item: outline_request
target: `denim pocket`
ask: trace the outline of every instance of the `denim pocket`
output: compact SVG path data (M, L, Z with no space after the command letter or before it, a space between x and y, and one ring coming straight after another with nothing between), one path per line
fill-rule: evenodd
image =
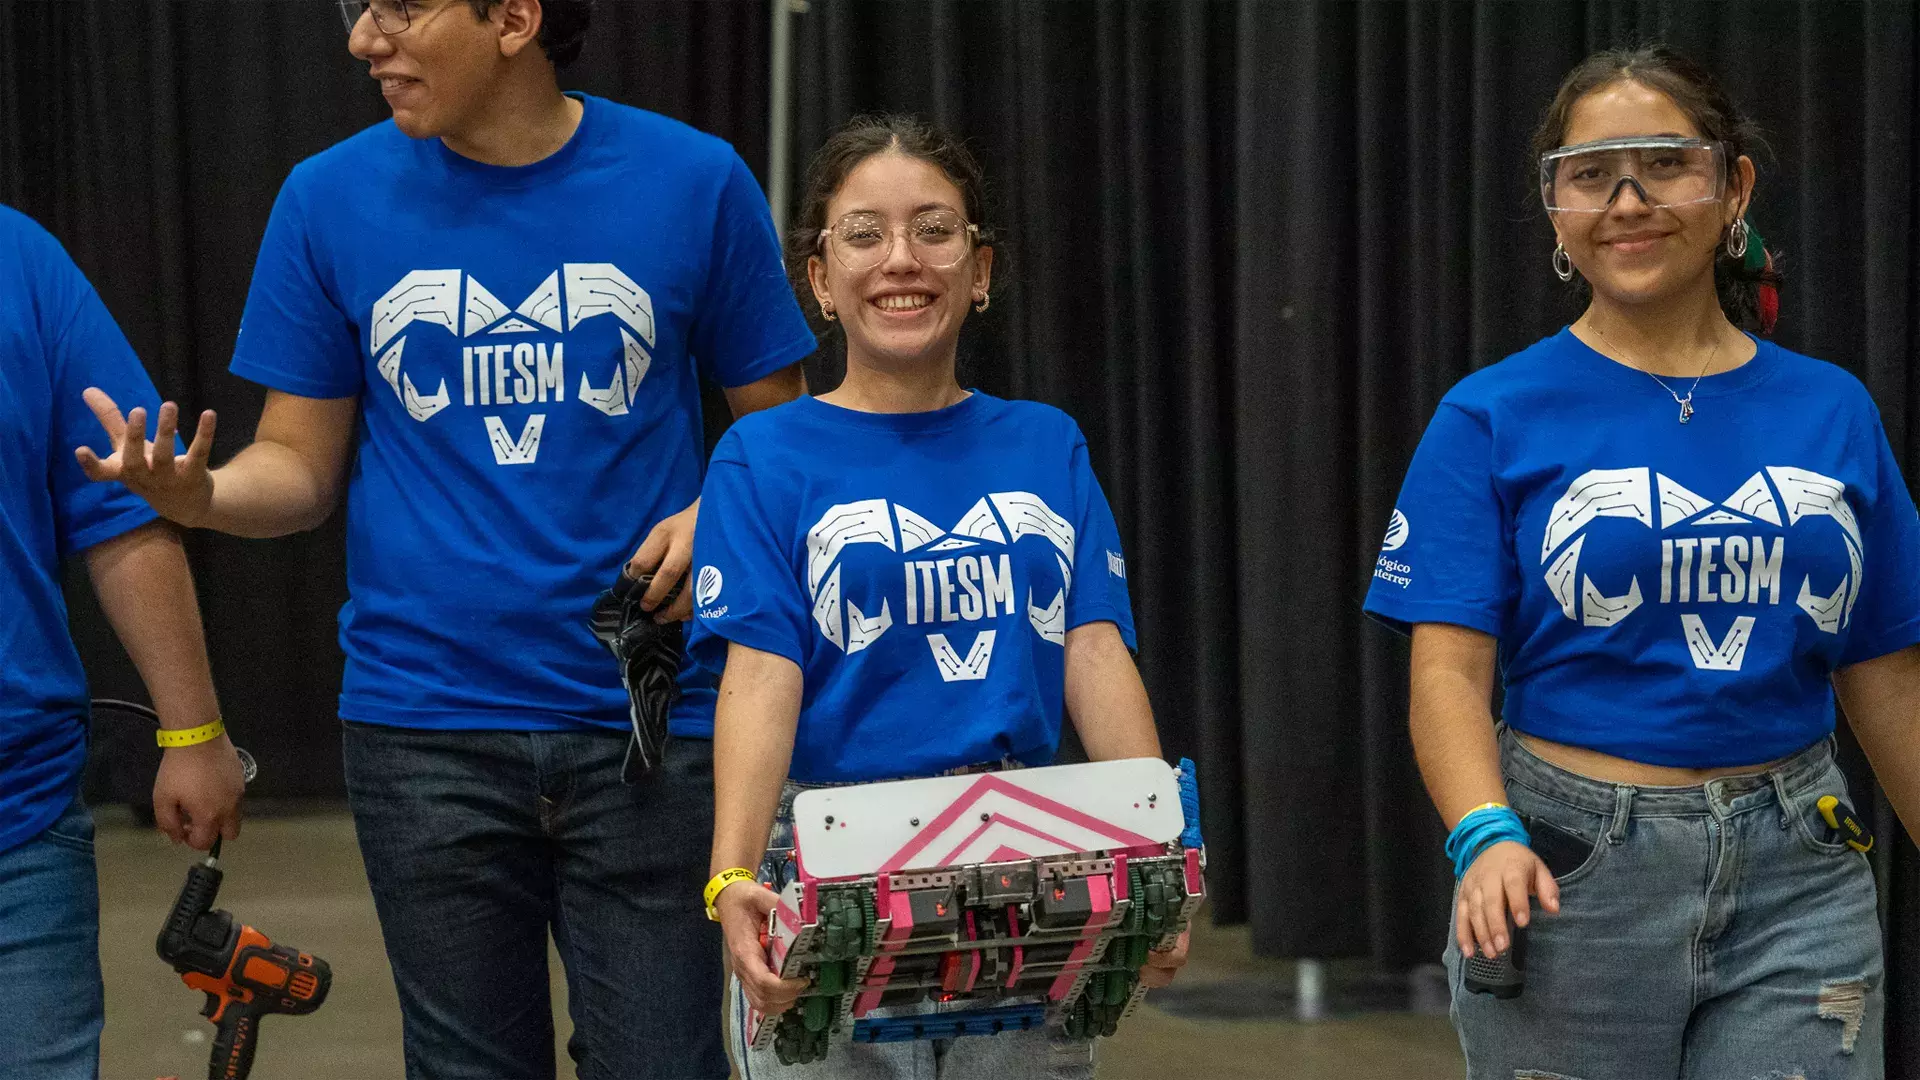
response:
M1526 822L1531 838L1531 846L1557 882L1563 884L1580 873L1596 860L1599 845L1597 839L1581 835L1543 818L1535 818Z
M1509 780L1509 797L1529 832L1531 846L1560 886L1571 885L1590 875L1601 860L1610 821L1608 816L1570 805Z
M663 763L683 776L710 783L713 773L714 757L713 744L710 738L682 736L670 739L663 754Z
M95 846L95 827L90 811L78 801L41 834L44 839L59 846L84 853L93 853Z
M1828 827L1818 811L1818 803L1821 797L1831 794L1841 800L1843 804L1852 805L1844 776L1836 766L1830 766L1817 783L1790 796L1789 815L1804 846L1816 854L1830 857L1845 854L1852 850L1844 840L1827 840Z

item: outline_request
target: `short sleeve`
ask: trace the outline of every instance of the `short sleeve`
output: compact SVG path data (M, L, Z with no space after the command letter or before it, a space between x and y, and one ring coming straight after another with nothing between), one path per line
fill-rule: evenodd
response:
M748 385L802 360L817 349L817 343L800 310L788 280L766 198L742 160L729 153L729 173L719 198L706 282L692 328L689 349L706 375L728 388Z
M1874 459L1875 491L1872 505L1862 508L1861 532L1863 569L1858 601L1850 619L1847 640L1839 665L1844 666L1884 656L1920 642L1920 517L1875 410L1861 441L1871 444Z
M97 387L112 397L124 414L139 406L147 410L150 435L161 400L145 370L89 281L49 236L46 262L39 277L49 291L47 311L54 316L47 358L54 402L47 468L61 556L69 556L151 522L158 517L145 501L120 484L89 481L73 456L77 446L88 446L103 459L113 452L108 436L82 397L86 388Z
M1070 467L1075 504L1075 545L1074 570L1067 601L1067 629L1105 620L1115 623L1129 649L1138 648L1126 578L1126 562L1113 513L1093 470L1087 445L1076 425Z
M1419 444L1388 525L1365 603L1365 611L1398 632L1409 633L1414 624L1429 622L1456 624L1499 637L1519 581L1510 539L1510 523L1494 482L1491 429L1485 417L1444 400Z
M694 623L689 638L689 651L697 663L716 673L724 669L728 641L785 657L804 667L808 638L805 593L776 520L792 516L790 508L771 505L761 493L746 458L737 429L731 429L717 448L702 491L694 554Z
M323 285L323 274L316 262L307 216L301 200L297 170L281 190L271 214L255 266L230 369L234 374L277 390L310 398L340 398L359 395L365 386L362 356L355 326Z

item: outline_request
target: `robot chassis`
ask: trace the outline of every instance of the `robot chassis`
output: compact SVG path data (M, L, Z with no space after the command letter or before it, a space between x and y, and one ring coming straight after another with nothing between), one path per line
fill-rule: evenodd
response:
M809 790L794 800L794 878L780 893L767 935L770 967L784 978L806 978L810 984L794 1007L776 1018L750 1010L747 1030L756 1049L772 1047L785 1065L819 1061L841 1031L862 1043L994 1034L1051 1025L1071 1037L1110 1036L1146 993L1138 977L1149 951L1171 947L1204 896L1204 861L1193 763L1183 759L1177 772L1164 761L1144 758Z

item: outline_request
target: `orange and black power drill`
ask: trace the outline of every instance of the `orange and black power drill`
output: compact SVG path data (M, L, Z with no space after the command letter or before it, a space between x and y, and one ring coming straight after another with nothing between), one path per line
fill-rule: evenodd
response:
M268 1014L302 1015L316 1011L328 994L332 975L326 961L275 942L253 928L237 922L229 912L212 908L224 875L219 864L220 840L216 838L206 859L190 868L185 884L157 939L157 954L180 974L187 986L207 994L202 1014L217 1026L209 1070L209 1080L246 1080L257 1048L260 1018Z

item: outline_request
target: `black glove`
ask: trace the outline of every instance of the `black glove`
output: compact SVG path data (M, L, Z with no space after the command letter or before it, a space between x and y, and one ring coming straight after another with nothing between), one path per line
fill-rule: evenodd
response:
M683 629L680 622L657 623L641 605L652 575L635 580L623 571L613 587L603 592L594 604L589 626L595 637L608 647L620 666L622 680L628 692L633 733L622 771L623 780L630 784L661 763L668 737L667 727L670 710L678 697L677 675L683 652ZM669 608L684 584L684 578L662 601L657 610Z

